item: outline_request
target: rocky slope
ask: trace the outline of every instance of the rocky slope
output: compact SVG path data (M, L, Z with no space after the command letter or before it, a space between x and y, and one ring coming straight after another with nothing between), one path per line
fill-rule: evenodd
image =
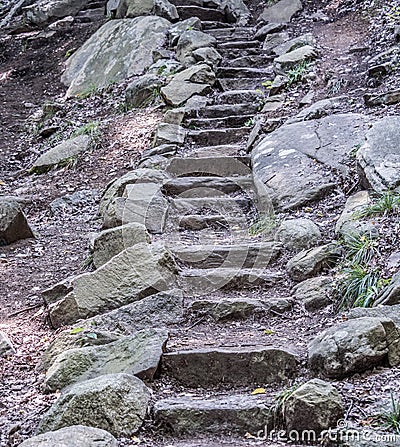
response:
M22 49L19 57L6 52L1 76L7 122L4 130L0 237L6 246L1 256L4 274L1 348L4 404L0 414L5 430L0 439L4 445L147 445L285 445L309 439L313 445L339 440L344 445L378 445L383 435L387 446L397 445L396 426L386 427L382 409L390 410L400 359L398 253L399 162L398 8L395 2L371 4L343 1L309 2L282 0L277 2L205 1L123 1L116 3L39 2L11 13L0 45ZM49 83L46 93L32 80L32 104L25 88L13 81L33 79L17 62L34 58L41 41L40 51L58 48L40 81ZM346 428L357 431L360 440L346 439ZM61 79L66 88L60 86L61 57L68 56ZM22 122L30 126L30 133L21 129ZM278 428L287 432L277 439ZM104 21L104 10L113 20Z

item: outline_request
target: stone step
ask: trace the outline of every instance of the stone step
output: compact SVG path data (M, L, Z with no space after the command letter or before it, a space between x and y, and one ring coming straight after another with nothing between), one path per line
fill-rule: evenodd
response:
M234 128L211 129L192 131L188 131L186 139L186 143L191 144L202 146L210 146L223 144L236 143L242 140L250 134L251 128L249 127L236 127Z
M258 111L260 107L260 103L264 101L264 96L261 92L252 89L248 90L229 90L222 93L216 98L216 102L227 104L247 103L249 104Z
M247 227L247 219L245 216L239 217L230 217L219 214L209 215L198 215L188 214L190 215L181 216L179 220L178 225L181 229L193 231L198 231L210 228L215 229L219 229L230 230L234 232L242 232L242 229Z
M167 375L186 387L200 387L208 389L216 387L227 388L249 387L256 388L271 384L286 382L296 376L298 367L298 359L296 353L280 348L260 346L249 347L208 348L166 353L162 356L161 368L162 374Z
M231 116L254 115L258 109L256 105L250 103L246 103L240 104L216 104L207 106L197 111L188 112L187 115L188 119L193 118L224 118L227 116Z
M244 40L248 38L252 40L255 34L255 29L251 27L229 27L231 28L211 29L206 32L214 37L218 40L228 39L235 38L233 39L240 38Z
M179 177L191 177L195 174L200 174L203 176L216 176L220 177L241 176L246 176L251 175L251 170L249 167L250 158L248 156L228 157L220 156L222 157L189 157L183 158L177 157L171 158L166 168L166 173Z
M215 29L227 28L231 28L232 24L226 22L212 21L207 21L203 20L202 23L203 31L205 31Z
M274 76L273 70L272 69L241 67L219 67L217 70L217 77L221 79L222 78L256 78L264 80L267 78L270 78Z
M198 198L175 198L170 200L171 209L170 210L170 218L190 214L202 214L207 210L209 214L221 214L225 216L230 216L237 217L252 210L253 203L249 197L237 197L233 198L229 197L202 197Z
M192 17L196 17L203 21L226 22L227 18L224 12L220 10L213 8L205 8L198 6L177 6L178 13L181 20L185 20Z
M279 256L281 249L279 245L273 242L255 242L226 245L195 245L187 246L174 244L169 247L175 258L178 264L199 269L204 269L217 268L222 266L230 268L234 267L241 268L265 268Z
M224 118L200 118L190 119L185 122L187 128L194 129L202 129L209 128L213 129L223 127L240 127L249 125L251 127L253 126L252 121L254 114L249 114L247 115L238 115L228 116Z
M200 7L204 6L204 3L206 3L202 0L189 0L191 1L185 0L170 0L170 4L171 3L176 6L188 6L188 2L191 6L200 6Z
M201 396L182 396L160 400L154 405L154 415L156 423L176 436L211 434L216 435L236 433L242 435L248 432L254 435L259 431L264 431L265 426L269 427L272 423L272 409L273 401L270 397L262 396L253 396L246 394L237 394L233 395L220 395L210 398L205 398ZM207 445L203 439L199 446ZM218 443L214 447L222 445Z
M216 268L214 269L188 269L180 271L180 277L179 281L183 289L188 291L194 296L204 296L209 293L224 289L227 290L260 287L273 287L283 279L283 275L278 272L259 269Z
M233 59L223 59L221 63L221 67L227 66L228 67L252 67L250 66L259 67L265 67L269 65L273 61L273 57L269 56L261 55L252 55L248 56L241 56L237 58Z
M244 151L244 145L237 145L232 144L228 145L208 146L203 147L187 148L186 155L194 158L198 158L219 157L221 156L238 158L240 153ZM248 166L250 166L250 156L243 157L243 158Z
M253 178L251 176L239 177L216 177L212 176L202 177L197 176L195 177L180 177L169 180L163 185L162 190L163 194L167 196L183 196L187 197L201 194L207 197L211 197L218 194L230 194L239 192L245 190L250 190L254 188Z
M217 83L224 92L232 90L241 90L258 89L262 91L263 87L262 83L270 79L266 76L265 78L231 78L217 79Z
M236 48L226 49L220 48L218 51L225 60L236 59L240 57L249 56L267 56L271 55L271 51L258 48L244 48L240 49Z
M217 43L217 49L220 50L224 50L239 49L237 50L248 49L252 48L259 49L260 47L260 41L256 40L236 40L232 41Z

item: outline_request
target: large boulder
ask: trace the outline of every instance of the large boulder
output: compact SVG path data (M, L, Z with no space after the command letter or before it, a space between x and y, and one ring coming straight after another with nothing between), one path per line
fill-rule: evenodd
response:
M115 256L127 248L135 245L139 243L150 243L150 239L145 227L145 226L139 223L130 223L128 224L105 230L93 236L91 243L91 248L94 266L98 268L106 263Z
M264 183L276 207L283 210L292 209L318 199L337 185L334 170L346 175L349 171L349 165L353 151L363 140L368 126L368 118L362 115L349 113L328 116L320 119L288 124L282 126L264 138L255 148L252 153L254 175Z
M117 19L126 18L132 18L154 14L164 18L170 21L175 21L179 19L179 15L175 6L167 0L120 0L116 8L115 15Z
M71 425L80 424L106 430L115 436L131 436L140 428L147 413L151 392L140 379L128 374L110 374L74 385L64 393L58 399L44 416L38 428L39 433L57 430ZM75 444L85 446L88 444Z
M109 433L100 429L79 425L73 425L68 427L38 435L23 442L19 447L75 447L79 446L90 447L118 447L118 441Z
M388 190L395 191L400 191L400 153L399 149L400 145L400 116L392 116L384 118L372 125L366 136L366 142L359 150L357 154L357 160L362 173L367 187L370 186L376 191L380 193L384 192Z
M343 418L344 414L344 407L340 396L337 390L330 383L317 379L313 379L302 385L293 392L284 403L283 408L284 418L287 432L296 431L300 433L310 429L317 435L330 428L336 428L338 420Z
M155 16L146 16L133 19L112 20L106 23L91 37L84 44L81 48L68 59L66 69L62 77L62 82L69 87L67 93L68 97L86 94L94 89L101 88L113 82L121 81L131 76L143 74L153 63L152 52L158 48L162 47L166 39L167 32L170 22L163 18Z
M23 11L26 21L35 25L44 25L54 20L60 19L69 16L75 16L80 11L85 8L88 3L88 0L39 0L31 5L24 7Z
M283 23L290 22L293 16L303 8L301 0L280 0L271 6L266 7L260 17L260 19L266 22L271 23Z
M33 237L34 236L32 231L23 212L23 208L20 202L15 198L11 196L0 196L0 245L7 245L19 240Z
M333 285L333 278L328 276L318 276L320 277L311 278L298 283L293 289L293 294L296 300L301 302L308 311L314 311L330 305L332 301L331 297Z
M309 345L308 350L310 367L315 372L330 378L342 378L354 373L365 371L387 362L392 366L397 366L400 362L400 333L391 319L365 317L350 320L332 327L319 334Z
M135 334L104 345L70 349L57 356L46 374L44 388L46 392L53 392L58 389L62 389L69 385L109 374L124 373L135 375L143 379L152 380L156 372L168 338L168 332L161 330L150 329L141 331Z
M163 84L162 80L157 75L153 74L146 74L135 80L129 84L125 92L125 102L128 108L137 108L146 107L152 104L156 100L158 96L159 90Z
M50 319L54 327L58 327L111 310L141 299L158 291L170 289L174 282L175 264L169 252L161 245L136 244L135 246L128 248L117 255L94 272L85 273L66 280L43 292L43 297L49 305Z
M75 159L89 149L91 144L91 137L87 135L80 135L64 141L43 154L32 164L31 172L39 174L45 172L54 167L60 167Z
M311 248L320 242L322 236L318 226L312 221L310 219L298 218L299 219L286 220L281 223L276 234L276 239L286 247L293 250L298 251Z

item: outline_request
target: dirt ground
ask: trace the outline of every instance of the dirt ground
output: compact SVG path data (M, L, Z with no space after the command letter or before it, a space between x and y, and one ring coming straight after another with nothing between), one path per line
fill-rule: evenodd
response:
M0 446L14 447L22 440L32 435L40 417L56 397L43 395L40 391L41 376L34 370L43 351L54 334L48 323L40 292L60 280L83 271L88 253L88 240L91 233L100 230L101 223L97 215L98 203L103 190L112 179L120 176L134 166L141 152L150 145L153 132L162 115L155 109L120 113L120 91L110 91L85 100L63 102L64 87L59 80L68 51L81 45L100 24L80 24L51 35L37 31L12 35L0 34L0 193L17 195L26 201L26 214L35 231L36 238L19 242L7 247L0 247L0 329L9 335L17 350L16 354L0 361ZM375 16L367 15L356 2L338 1L307 1L307 17L298 22L296 32L312 32L316 38L320 56L316 64L316 73L320 82L315 100L334 94L350 94L358 100L348 110L357 110L376 115L399 113L399 106L366 109L361 100L366 87L365 58L383 48L392 37L389 33L378 37L376 31L386 22L383 11ZM28 175L27 170L37 155L87 122L100 122L101 137L96 148L80 159L74 168L64 168L39 176ZM340 383L348 395L353 389L354 411L361 416L368 411L359 404L366 400L366 408L377 403L368 401L366 390L388 395L387 389L398 380L399 372L394 370L376 376L356 377ZM276 321L270 321L277 333L292 341L317 332L323 322L332 322L336 316L328 315L318 323L304 318L289 325ZM54 101L61 104L59 112L48 121L37 118L42 104ZM301 84L291 91L292 99L286 110L288 116L297 112L298 101L307 91L307 85ZM53 201L72 195L78 191L81 195L73 201ZM399 84L395 75L380 86ZM40 136L41 130L56 127L47 137ZM326 15L326 20L312 19L312 13ZM199 325L195 331L207 333L207 325ZM296 331L291 325L306 325ZM177 337L172 343L182 343L182 338ZM349 47L360 49L349 54ZM222 326L221 335L227 329Z

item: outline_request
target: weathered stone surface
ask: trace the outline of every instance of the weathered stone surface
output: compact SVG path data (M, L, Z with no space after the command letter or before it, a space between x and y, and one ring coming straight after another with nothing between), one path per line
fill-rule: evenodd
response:
M289 40L273 48L274 53L279 56L292 51L306 45L312 46L316 44L316 40L311 33L308 33Z
M290 124L301 121L307 121L321 118L328 115L338 112L343 105L348 101L348 97L344 96L340 96L321 100L316 102L300 111L295 117L289 119L286 123Z
M91 140L90 136L86 135L81 135L62 142L40 156L32 165L31 172L40 173L45 172L53 167L57 167L77 157L85 152L90 148Z
M312 311L328 306L332 301L330 296L333 283L333 278L326 276L321 276L319 277L311 278L301 282L293 288L293 292L295 299L302 302L308 311Z
M15 352L12 342L10 340L4 332L0 332L0 358L13 353Z
M118 333L131 334L137 331L153 327L160 328L172 324L177 323L183 318L183 294L181 290L177 289L164 292L160 292L133 303L126 305L107 313L92 318L83 322L82 325L89 328L93 327L97 329Z
M209 92L211 87L215 81L215 74L208 64L200 63L178 73L172 78L168 85L167 85L161 89L161 94L167 104L175 106L178 106L184 103L190 98L195 95L203 95ZM173 137L172 141L170 136L167 141L172 142L182 143L182 138ZM158 138L165 140L161 135ZM181 130L178 135L182 134Z
M7 245L19 240L34 237L33 233L23 212L22 206L16 198L11 196L0 196L0 245Z
M273 5L265 8L260 18L266 22L273 23L283 23L290 22L293 16L303 8L301 0L281 0Z
M324 166L338 170L346 174L351 153L364 139L368 124L368 118L362 115L354 114L337 114L320 119L284 125L268 135L255 148L252 153L254 175L260 179L265 184L275 206L284 210L294 208L321 197L335 185L334 180L327 171L323 171ZM315 160L323 164L323 166L316 164Z
M88 2L87 0L41 0L29 6L24 7L23 11L25 19L29 22L35 25L44 25L52 21L69 16L75 16L80 10L84 9Z
M224 10L226 14L228 22L234 22L238 26L246 26L251 19L252 16L246 4L241 0L223 0L220 3L220 9Z
M39 433L57 430L70 425L81 424L105 430L118 437L123 436L127 437L133 435L141 426L147 413L151 392L141 380L129 374L109 374L76 384L63 393L44 416L38 428Z
M307 250L304 250L288 261L287 268L288 272L292 279L298 281L302 281L318 274L323 268L332 264L337 260L341 252L339 247L334 243L324 245Z
M381 306L370 308L357 307L350 310L347 315L348 318L355 319L363 317L371 317L380 319L384 320L391 319L400 330L400 304L395 304L393 305Z
M351 374L368 370L387 361L393 366L399 365L400 341L399 332L392 320L366 317L350 320L330 328L319 334L309 345L309 364L312 370L331 378L341 378Z
M219 65L220 64L222 60L222 56L221 55L218 51L211 47L208 47L204 48L200 48L192 52L192 54L196 61L203 62L211 66L211 67L215 67Z
M115 204L115 200L123 196L127 185L145 183L157 183L161 185L166 178L170 177L164 172L159 170L153 169L140 168L129 172L123 176L115 180L108 185L102 197L99 207L99 212L106 221L108 214L113 214L113 208ZM106 229L109 225L105 225Z
M393 275L391 283L384 288L381 292L374 304L374 306L383 305L394 305L400 303L400 273L399 271L394 275Z
M114 13L116 18L120 19L125 18L135 18L141 16L145 16L153 14L153 13L170 21L176 21L179 17L175 6L167 0L119 0L112 10Z
M264 41L263 46L263 50L269 51L270 52L277 46L282 44L288 40L289 38L289 34L285 31L281 32L274 33L267 35Z
M274 62L277 70L285 72L289 70L298 64L304 61L310 60L316 58L317 54L314 48L310 45L304 45L304 46L283 54L275 59Z
M382 93L370 94L365 94L364 98L366 105L370 106L391 105L400 102L400 89L396 89Z
M162 80L157 76L152 74L148 74L143 76L129 84L125 92L125 102L128 107L134 108L147 107L150 103L156 99L159 90L163 84Z
M286 428L289 433L294 429L297 433L301 433L306 430L311 430L318 435L325 430L336 428L338 420L344 418L344 409L341 397L336 389L329 383L319 379L313 379L302 385L293 392L285 401L283 406L283 410Z
M54 362L47 371L44 384L45 391L52 392L75 383L97 378L109 374L123 373L135 375L142 379L152 380L157 370L169 333L163 330L148 329L140 331L131 336L123 337L114 342L98 346L92 346L72 349L65 351L56 357Z
M157 129L154 141L154 146L166 144L174 144L181 145L185 142L186 134L186 130L182 127L178 125L171 124L165 123L160 123ZM192 85L197 85L196 83Z
M150 238L146 230L145 226L139 223L130 223L125 225L102 231L94 236L91 242L91 248L94 266L98 268L107 262L125 249L139 243L150 243Z
M265 384L286 381L296 375L297 367L297 356L291 352L282 349L272 348L255 347L253 348L234 348L202 349L190 351L184 351L169 353L163 355L162 367L165 373L187 386L208 388L223 384L225 386L254 386L254 384Z
M72 426L63 428L57 431L53 431L38 435L23 442L19 447L75 447L79 446L92 447L118 447L118 442L111 434L103 430L81 425L74 425Z
M263 40L268 34L272 34L280 31L285 28L286 24L282 23L267 23L269 24L263 26L258 30L254 36L254 39Z
M82 95L89 91L106 86L112 82L121 81L131 76L142 74L153 62L152 51L162 46L165 42L167 30L171 23L163 18L152 16L146 16L133 19L110 20L106 23L75 53L68 60L66 69L62 77L62 82L68 86L67 97Z
M366 136L367 142L357 151L357 160L360 167L361 171L365 178L366 186L370 186L376 191L380 193L389 190L400 190L400 155L399 151L400 141L400 116L390 116L382 119L375 123L368 132Z
M50 306L50 318L54 327L59 327L66 324L70 324L80 319L87 318L119 307L141 299L152 294L156 291L166 290L170 289L174 279L173 275L175 267L169 252L159 245L136 244L117 255L94 272L86 273L67 279L44 292L43 297Z
M196 17L192 17L185 20L177 22L169 28L169 39L171 47L175 47L176 46L181 35L185 32L191 30L198 31L202 31L202 24L200 19Z
M298 251L311 248L313 246L317 245L320 241L322 236L318 226L309 219L299 218L298 219L286 220L281 223L276 234L276 240L282 243L286 247Z
M154 409L155 418L157 422L166 428L171 429L175 435L190 435L208 433L216 435L236 433L242 434L248 432L255 434L267 425L272 422L271 401L263 397L240 395L225 396L225 395L206 399L197 397L183 397L166 399L156 402Z
M195 61L192 55L192 52L200 48L215 46L216 40L214 37L200 31L192 30L187 30L182 33L177 43L176 52L176 57L183 65L187 66L192 65Z

